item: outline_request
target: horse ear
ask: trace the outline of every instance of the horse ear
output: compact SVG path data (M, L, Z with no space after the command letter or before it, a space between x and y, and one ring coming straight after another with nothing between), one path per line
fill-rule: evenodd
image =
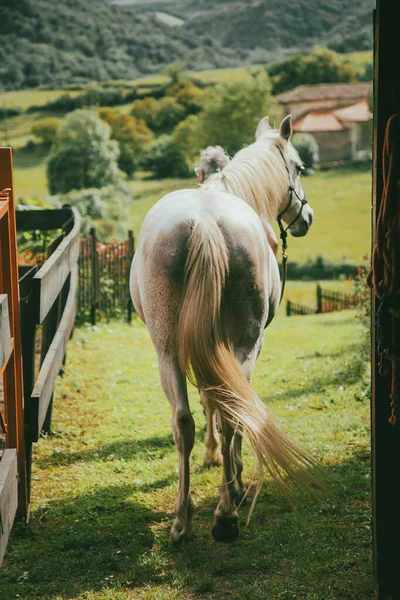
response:
M292 122L292 118L291 114L288 114L282 121L280 125L280 134L285 140L290 141L291 138L293 133Z
M269 122L269 118L270 117L266 116L259 121L255 134L255 139L257 140L264 134L271 129Z

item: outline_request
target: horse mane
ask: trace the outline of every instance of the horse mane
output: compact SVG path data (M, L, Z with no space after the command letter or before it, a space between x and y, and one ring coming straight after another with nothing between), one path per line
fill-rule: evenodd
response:
M248 203L257 213L260 217L264 216L269 221L273 220L276 216L283 198L287 192L289 183L287 171L283 159L277 150L278 146L283 152L284 144L278 130L270 130L254 143L240 150L227 165L223 168L221 172L211 176L203 186L208 186L219 181L223 184L227 192L236 196ZM292 146L288 145L287 151L297 153Z

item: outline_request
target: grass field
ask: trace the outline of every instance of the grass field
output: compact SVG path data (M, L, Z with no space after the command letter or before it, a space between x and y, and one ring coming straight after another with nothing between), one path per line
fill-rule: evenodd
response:
M248 528L245 524L248 508L240 509L241 533L235 545L218 545L210 535L221 470L202 468L204 421L196 390L189 391L197 430L192 465L195 541L176 549L167 545L177 487L177 457L171 433L171 413L159 382L156 357L145 327L136 319L131 327L121 323L76 330L68 349L65 377L58 380L53 420L54 435L35 444L31 519L29 525L15 524L0 575L0 597L4 600L273 600L372 600L369 458L369 407L365 365L361 351L366 335L352 311L333 314L286 318L282 312L267 330L265 346L257 364L252 384L273 412L280 428L314 454L333 478L331 494L319 504L307 498L296 500L297 514L269 481L259 498ZM251 459L245 449L245 471L248 479L251 472Z
M310 204L315 212L313 224L306 238L294 238L289 235L288 244L289 259L298 262L315 259L319 255L333 262L361 264L364 256L370 252L371 178L370 173L346 169L333 169L329 171L322 171L311 177L304 178L302 183ZM194 180L167 180L163 181L152 181L132 182L132 189L135 195L131 211L133 227L137 235L144 217L152 205L165 194L179 188L195 186Z
M303 178L303 186L309 201L315 212L313 225L305 238L293 238L289 235L288 244L289 259L301 263L322 256L331 262L361 264L364 256L370 253L371 177L369 172L338 168L328 171L322 171L311 177ZM144 218L150 207L164 195L177 189L196 187L195 178L186 180L175 179L158 181L146 180L134 180L130 182L134 197L130 213L130 221L126 228L133 228L137 237ZM36 162L32 166L22 150L16 154L15 182L17 198L44 198L48 195L45 171L46 154L38 155Z

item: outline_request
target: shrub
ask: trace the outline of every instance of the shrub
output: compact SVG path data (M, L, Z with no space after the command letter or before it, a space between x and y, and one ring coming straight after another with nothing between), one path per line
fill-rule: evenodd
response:
M204 92L192 82L187 80L178 83L170 87L166 91L166 95L169 96L174 97L176 102L177 102L185 108L187 113L194 114L198 112L201 108L201 98Z
M159 108L159 102L155 98L151 97L146 97L146 98L135 100L133 103L130 115L138 119L144 120L149 127L154 130L156 126L157 119Z
M108 109L100 109L99 113L99 117L109 124L111 128L111 137L117 141L119 145L120 153L118 160L118 167L130 177L137 168L146 146L154 140L154 135L143 120L140 120L126 114L117 112L116 110Z
M112 238L123 238L126 233L126 223L129 216L129 207L132 200L132 196L129 187L122 183L119 184L100 188L93 188L72 191L67 194L57 195L51 199L53 205L59 205L68 204L77 208L81 214L82 222L82 234L88 233L91 227L96 227L98 238L101 240L108 240Z
M172 177L186 177L191 175L183 153L179 146L172 136L162 135L154 143L149 146L142 162L142 166L144 169L152 172L155 179L162 179Z
M45 145L49 145L53 144L57 137L58 132L60 125L60 119L52 117L48 117L50 118L43 119L33 124L31 130L32 134L36 137Z
M184 119L187 113L184 107L171 97L168 96L157 101L154 97L148 97L141 100L136 100L132 106L131 115L137 119L143 119L152 130L158 132L163 132L171 130L178 123Z
M110 138L111 128L93 112L88 110L76 110L65 117L62 121L58 137L52 151L47 167L47 174L50 194L66 193L74 189L81 189L94 187L98 188L117 183L119 179L117 161L119 154L118 143Z
M305 167L305 174L312 174L317 166L319 159L319 148L315 137L307 133L297 133L293 135L292 142L293 145L296 149Z
M161 132L170 130L186 117L186 112L185 108L171 97L165 97L158 102L159 106L158 111L155 130Z
M198 127L199 119L197 115L189 115L186 119L178 124L173 133L173 137L176 143L185 157L187 161L191 166L198 157L199 145L198 136L199 138Z

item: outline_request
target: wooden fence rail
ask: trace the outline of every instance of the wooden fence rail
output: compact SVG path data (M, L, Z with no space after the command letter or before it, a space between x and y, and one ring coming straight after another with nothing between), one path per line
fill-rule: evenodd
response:
M10 148L0 148L0 189L6 188L0 195L0 374L3 379L4 414L0 411L0 432L4 429L6 449L0 458L0 565L2 560L16 511L20 517L28 518L31 486L32 444L37 442L42 431L49 433L51 429L51 412L55 382L64 361L67 343L71 335L75 320L78 279L80 216L76 209L66 206L61 209L15 211L13 200L13 186L12 153ZM42 265L17 267L16 232L33 231L53 231L55 239L48 247ZM36 337L40 327L41 333L40 357L36 351Z
M37 211L17 211L17 231L21 232L33 229L44 231L62 231L47 249L47 259L40 267L22 268L20 274L21 312L24 379L26 458L28 485L28 499L30 498L31 476L32 444L38 441L41 432L50 433L53 392L57 376L61 369L65 356L67 343L69 339L75 322L78 272L80 217L76 208L66 207L60 209ZM36 338L38 326L41 326L41 339L40 358L36 354ZM39 374L36 366L39 361Z

